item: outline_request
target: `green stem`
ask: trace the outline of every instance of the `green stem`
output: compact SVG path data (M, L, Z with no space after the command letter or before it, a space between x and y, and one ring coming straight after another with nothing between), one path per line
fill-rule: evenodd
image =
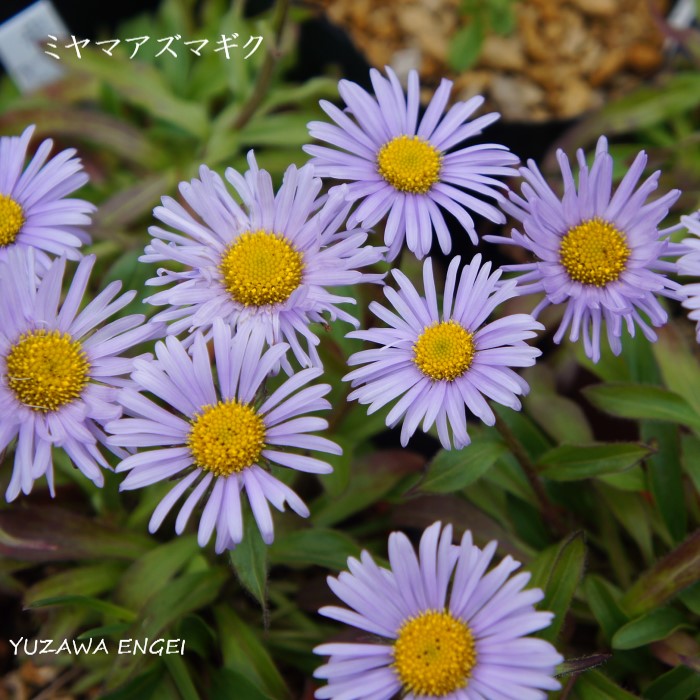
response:
M275 66L280 56L281 39L288 16L289 6L289 0L278 0L275 7L272 25L274 32L274 45L268 49L264 62L258 75L256 83L250 96L242 108L232 127L237 131L243 128L255 114L265 97L274 73Z
M555 505L551 502L538 473L520 441L501 417L497 413L495 426L503 438L509 449L520 465L539 502L543 517L552 531L560 535L566 534L567 530L561 518L560 512Z

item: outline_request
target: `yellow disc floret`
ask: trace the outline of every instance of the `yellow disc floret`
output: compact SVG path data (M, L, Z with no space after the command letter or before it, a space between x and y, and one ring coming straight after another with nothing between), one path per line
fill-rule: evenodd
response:
M476 652L474 638L469 627L446 611L426 611L404 623L400 629L393 649L394 659L394 668L405 690L415 695L440 697L448 695L465 686L476 663Z
M0 193L0 248L13 244L25 220L24 212L20 204L10 197Z
M252 232L244 232L224 251L219 268L225 287L234 300L246 306L264 306L286 301L302 282L304 265L302 253L296 250L284 236L263 230Z
M80 343L73 340L69 334L54 330L38 329L21 335L17 343L12 346L6 357L7 384L19 401L32 409L46 413L56 410L79 397L88 381L89 363Z
M241 471L257 462L265 445L265 426L263 420L250 405L241 403L234 399L203 407L200 413L192 419L187 444L197 466L218 476L227 476Z
M472 333L453 320L443 322L438 322L425 328L418 338L413 346L414 356L413 360L423 374L435 381L453 381L469 369L473 360L475 352L475 346Z
M585 284L601 287L617 280L625 269L631 251L627 244L626 236L612 224L599 218L593 218L585 221L569 230L562 239L559 251L560 261L571 280Z
M401 135L384 144L379 151L377 158L377 165L379 174L398 191L424 195L439 179L441 164L441 153L429 143L417 136Z

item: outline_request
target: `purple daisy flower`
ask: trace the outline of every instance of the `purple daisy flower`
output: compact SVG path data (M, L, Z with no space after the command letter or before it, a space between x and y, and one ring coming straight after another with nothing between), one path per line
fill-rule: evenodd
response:
M320 340L309 327L309 322L325 322L324 313L357 326L357 320L336 305L356 302L351 298L331 294L326 287L381 281L382 275L359 273L358 268L381 261L384 249L366 246L367 232L341 230L349 209L340 191L317 200L322 185L310 166L287 168L282 185L275 196L269 172L259 169L251 151L248 158L250 170L243 176L229 167L225 176L243 200L245 210L235 202L219 176L204 166L200 168L200 180L180 184L180 193L201 222L171 198L163 198L163 206L155 208L155 217L183 233L174 233L156 226L149 230L154 237L141 260L147 262L173 261L188 268L184 271L159 270L159 276L148 281L150 285L175 285L146 299L152 304L171 306L153 318L171 322L169 333L177 334L194 329L210 331L213 318L220 317L235 328L261 327L269 345L285 340L302 366L321 366L316 347ZM287 358L281 357L286 372L292 372ZM300 337L307 342L304 350Z
M441 444L447 449L451 448L449 424L455 447L460 448L469 444L465 407L486 424L493 425L496 417L484 397L517 410L522 406L517 396L528 393L528 384L510 368L531 366L542 352L524 342L544 327L527 314L513 314L483 325L499 303L517 295L514 282L499 283L500 270L490 274L491 263L481 266L481 256L477 255L462 271L457 282L460 257L453 258L448 268L441 314L439 307L430 257L423 264L425 298L421 297L407 277L397 269L392 272L399 286L398 291L386 286L383 291L397 314L374 302L370 303L370 310L390 327L351 332L348 336L373 342L381 347L356 353L348 361L349 365L365 365L343 377L356 389L347 397L369 405L368 413L372 413L396 398L401 397L387 416L387 426L394 427L404 415L400 443L405 446L421 422L425 432L436 422Z
M133 360L121 354L159 333L159 324L144 325L144 315L125 316L103 325L108 319L130 303L136 293L132 291L117 297L122 282L113 282L79 312L95 259L93 255L81 259L64 300L60 303L66 261L63 257L51 262L38 283L38 266L33 248L14 247L0 261L0 454L16 436L14 470L5 497L10 502L21 492L30 493L34 480L46 474L50 492L54 496L52 446L61 447L81 472L100 487L104 480L100 467L110 468L98 445L107 439L100 426L121 415L121 407L115 400L118 389L125 381L118 378L132 371Z
M231 337L231 329L219 318L212 325L218 389L214 382L207 344L201 332L195 333L190 355L179 340L171 336L155 345L157 360L137 362L132 378L137 385L182 415L172 413L134 389L126 388L119 396L127 414L134 417L114 421L107 426L112 444L128 448L159 447L129 456L117 467L117 472L129 471L120 489L135 489L178 476L183 476L155 509L148 528L154 533L177 501L188 491L174 527L181 535L194 508L206 493L206 501L198 528L199 546L205 546L216 528L216 552L233 547L243 539L240 491L245 490L264 541L269 544L274 539L273 525L268 502L283 511L285 502L303 518L310 512L294 491L270 474L263 464L276 464L299 471L321 474L333 471L329 464L313 457L283 451L287 447L316 450L341 455L341 449L328 439L308 433L327 428L327 421L306 414L331 407L324 397L331 388L326 383L300 389L323 373L318 367L297 372L265 399L258 399L258 391L289 346L277 343L262 354L266 334L256 325Z
M348 107L345 112L325 100L319 103L335 125L312 121L308 128L311 136L332 146L308 145L303 149L314 157L311 162L320 176L348 182L347 197L352 202L363 200L348 222L351 227L358 222L369 229L388 214L384 235L390 261L396 257L405 238L409 249L420 259L430 252L434 231L444 254L450 253L452 242L441 209L448 211L459 221L475 245L478 239L470 210L496 223L505 223L505 217L500 210L479 198L486 197L501 201L502 197L496 188L507 188L495 176L515 176L518 172L510 167L520 160L500 144L480 144L455 149L460 143L476 135L500 117L495 112L464 123L485 101L479 96L455 104L444 114L452 86L452 81L443 79L420 122L418 118L420 98L419 78L416 70L409 73L406 97L395 73L387 67L388 80L373 68L370 74L376 97L370 95L355 83L341 79L337 89Z
M519 294L544 293L544 298L533 311L534 316L551 304L566 303L563 319L553 340L558 344L569 330L570 340L575 341L582 335L586 355L596 363L600 357L600 339L603 320L611 349L616 355L621 352L622 321L632 337L637 325L648 340L655 341L657 336L642 315L655 327L666 323L667 314L655 294L681 300L678 283L667 279L666 273L678 271L676 264L661 258L682 253L682 247L667 240L671 229L659 230L658 226L680 194L680 190L673 190L651 202L646 201L658 184L659 170L637 187L647 161L645 152L639 153L615 192L611 196L613 161L607 150L607 139L600 137L593 164L589 171L582 149L577 152L579 175L577 188L567 156L559 149L557 156L564 183L564 196L557 197L532 161L520 171L526 182L522 187L522 196L510 192L511 201L503 204L504 210L522 223L524 234L513 229L512 237L486 236L486 240L522 247L536 257L534 262L504 266L503 270L523 273L518 279Z
M521 564L508 556L486 575L498 543L490 542L483 550L473 544L471 532L465 532L459 546L452 544L452 527L436 522L424 531L417 556L407 536L397 531L389 536L390 569L379 567L365 550L360 559L348 558L348 571L327 580L336 595L352 609L330 606L322 608L319 613L377 636L376 643L328 643L315 648L315 653L331 656L328 663L315 670L315 677L328 679L328 684L316 691L316 698L332 700L389 700L398 693L407 700L442 698L446 700L544 700L547 692L561 687L552 675L563 658L549 642L526 636L551 624L553 613L536 611L533 605L544 598L540 589L523 590L530 578L529 572L510 576Z
M0 260L6 259L8 249L15 246L36 248L36 261L41 269L48 268L51 259L47 253L75 260L80 257L78 247L90 242L90 237L80 227L91 223L90 214L96 209L91 203L77 199L68 199L68 195L87 183L89 177L82 169L80 158L74 158L75 149L66 149L46 162L54 142L49 139L42 142L28 166L24 169L29 142L36 127L30 126L18 137L0 137Z
M693 215L681 217L681 222L691 235L683 240L681 244L686 248L683 255L677 260L678 270L681 274L700 278L700 218L700 212ZM682 292L684 296L683 306L689 310L688 317L696 322L696 338L700 343L700 283L696 282L682 286Z

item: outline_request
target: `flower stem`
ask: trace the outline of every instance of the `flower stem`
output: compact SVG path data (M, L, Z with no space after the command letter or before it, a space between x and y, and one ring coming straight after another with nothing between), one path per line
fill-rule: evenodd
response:
M264 99L273 76L275 66L280 55L280 49L282 36L288 15L289 5L289 0L276 0L272 22L272 27L274 31L274 45L268 49L265 59L258 74L256 83L250 96L243 106L234 123L233 128L240 131L251 119Z
M530 458L522 444L504 420L497 413L495 426L503 438L509 449L520 465L539 502L543 518L554 533L561 535L566 534L567 529L561 517L560 511L551 501L545 489L541 479Z

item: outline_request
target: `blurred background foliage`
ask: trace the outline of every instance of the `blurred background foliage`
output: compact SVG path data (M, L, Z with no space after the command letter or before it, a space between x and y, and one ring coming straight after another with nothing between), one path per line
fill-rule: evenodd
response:
M542 336L543 360L524 373L532 388L521 413L498 409L497 427L472 426L473 445L459 451L440 451L433 435L416 439L403 451L394 432L385 430L385 410L368 417L363 407L346 403L345 357L362 347L337 323L323 334L321 350L331 394L330 436L344 447L344 456L331 458L335 473L321 478L280 469L274 474L293 486L312 508L309 521L284 513L276 516L276 542L267 548L248 521L244 543L227 557L197 547L195 534L175 537L170 519L156 536L147 535L148 518L168 487L167 483L120 495L115 474L100 491L79 477L66 459L57 454L57 500L38 482L32 495L0 510L0 589L3 593L3 628L9 639L108 640L111 654L12 657L7 645L1 659L7 674L30 684L27 668L47 670L41 697L98 697L108 700L167 699L306 700L313 695L314 646L331 638L353 639L353 633L326 622L315 611L333 600L324 578L345 568L347 558L365 548L383 562L388 532L399 527L415 535L438 518L472 530L479 545L497 537L500 550L522 560L546 595L542 608L556 612L556 624L541 633L565 654L558 700L683 700L700 697L700 371L692 326L675 309L673 321L661 331L658 344L627 338L620 358L608 353L594 366L576 345L555 348ZM318 98L337 98L336 81L321 75L300 84L288 80L306 12L281 1L262 15L247 17L242 3L164 0L155 16L138 17L119 27L114 36L187 36L262 35L265 39L255 56L183 53L176 59L106 55L88 46L81 59L62 58L68 74L62 82L21 97L6 79L0 86L0 133L17 134L30 122L64 146L76 144L92 179L85 195L100 205L92 231L102 285L115 278L140 291L154 270L138 262L154 206L205 163L221 172L228 166L245 170L245 152L254 146L259 162L278 180L289 163L303 163L308 121L319 116ZM650 169L663 168L662 188L680 187L685 193L678 212L700 207L700 43L696 30L678 36L669 67L645 87L579 120L554 146L590 148L601 132L615 139L616 162L624 164L642 147L650 153ZM116 655L119 639L185 639L186 655ZM367 326L369 301L381 295L376 287L340 291L358 296L357 316ZM414 280L420 265L405 255L400 266ZM509 311L531 310L532 300L515 299ZM557 324L556 311L544 318L549 331ZM143 310L139 299L121 313ZM552 169L552 150L543 167Z

